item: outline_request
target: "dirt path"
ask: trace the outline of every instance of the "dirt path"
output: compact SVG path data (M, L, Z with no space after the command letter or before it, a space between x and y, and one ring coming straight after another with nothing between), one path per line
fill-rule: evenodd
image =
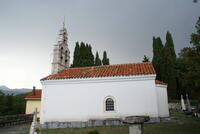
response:
M28 124L19 125L8 127L0 128L0 134L18 134L24 132L28 132L30 127L30 123L26 123Z

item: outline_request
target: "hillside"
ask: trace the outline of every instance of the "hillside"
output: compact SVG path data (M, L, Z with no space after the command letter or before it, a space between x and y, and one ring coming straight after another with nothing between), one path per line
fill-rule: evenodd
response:
M0 92L1 90L4 94L8 95L9 93L9 95L14 94L12 95L23 94L29 92L31 92L32 89L23 88L17 89L18 88L12 89L11 89L3 85L0 85Z

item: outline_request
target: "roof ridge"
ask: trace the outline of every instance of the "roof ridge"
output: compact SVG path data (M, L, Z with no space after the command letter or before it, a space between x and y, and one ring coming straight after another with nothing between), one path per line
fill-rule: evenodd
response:
M130 63L116 64L107 65L93 66L79 67L65 68L62 72L65 70L72 69L78 69L89 68L100 67L113 66L125 65L136 64L149 64L152 62L138 62L134 63Z
M88 78L101 77L120 76L137 75L141 75L156 74L155 70L151 62L140 62L136 63L132 63L118 64L107 65L97 66L81 67L71 68L67 68L62 71L61 72L56 74L52 74L46 77L41 79L41 80L56 79L63 79L82 78Z

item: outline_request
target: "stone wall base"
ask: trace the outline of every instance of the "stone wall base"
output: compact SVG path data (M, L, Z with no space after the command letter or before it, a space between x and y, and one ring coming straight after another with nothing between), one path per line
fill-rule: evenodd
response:
M59 128L79 128L86 127L101 126L112 126L123 125L123 123L121 119L114 119L110 120L91 120L84 122L77 122L79 121L71 122L46 122L40 126L43 128L54 128L52 129Z
M104 120L89 120L85 122L76 121L72 122L46 122L43 124L41 124L41 127L44 128L49 128L53 129L60 128L80 128L87 127L102 126L115 126L124 125L122 119L106 119ZM161 120L158 118L150 118L150 121L148 122L152 123L154 122L158 122Z

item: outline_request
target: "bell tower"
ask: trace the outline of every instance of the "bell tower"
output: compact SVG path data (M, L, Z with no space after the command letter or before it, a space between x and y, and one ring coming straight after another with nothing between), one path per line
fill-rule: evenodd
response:
M58 40L57 44L54 45L53 54L52 70L52 74L54 74L58 73L62 71L66 68L69 68L70 60L70 52L68 48L68 36L67 31L65 27L65 22L63 22L63 26L59 31Z

